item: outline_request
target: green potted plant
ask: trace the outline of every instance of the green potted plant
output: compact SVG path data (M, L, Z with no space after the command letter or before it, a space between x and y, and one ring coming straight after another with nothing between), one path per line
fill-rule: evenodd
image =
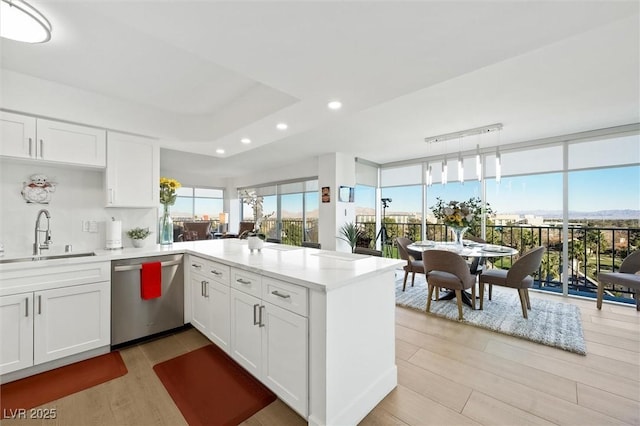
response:
M127 235L132 241L134 247L139 248L143 247L145 244L145 240L152 232L147 228L136 227L131 229L127 231Z
M353 252L359 239L365 236L364 231L359 228L355 223L351 222L346 222L340 229L340 234L337 238L347 242L350 245L352 253Z

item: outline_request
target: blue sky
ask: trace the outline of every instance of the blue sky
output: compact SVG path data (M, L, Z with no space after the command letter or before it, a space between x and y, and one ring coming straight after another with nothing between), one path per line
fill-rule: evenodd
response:
M569 172L569 209L573 211L590 211L624 209L640 210L640 166L625 167ZM503 178L499 185L493 180L487 181L487 199L494 210L499 213L527 210L562 210L562 173L553 173L520 177ZM438 196L446 200L466 200L472 197L479 197L481 189L478 181L469 181L462 184L453 181L445 185L434 185L427 189L427 207L431 207ZM416 212L421 210L421 186L384 188L381 196L394 199L386 212ZM369 191L356 191L356 200L357 205L373 207Z

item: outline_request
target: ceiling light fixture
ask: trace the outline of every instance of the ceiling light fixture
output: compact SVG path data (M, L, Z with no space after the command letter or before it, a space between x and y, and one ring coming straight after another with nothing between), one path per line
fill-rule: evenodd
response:
M248 138L243 138L239 141L241 141L241 143L246 144L250 144L251 142L252 141Z
M285 123L278 123L276 126L277 129L280 130L286 130L288 127L289 126Z
M223 149L218 148L220 149L216 149L216 153L219 154L224 154L225 152L225 150Z
M52 26L48 20L36 9L24 1L20 0L1 0L0 9L0 37L22 42L33 43L41 43L49 41L51 37Z
M460 138L471 135L488 133L496 131L501 130L503 126L502 123L498 123L490 125L479 127L451 133L430 137L425 138L425 142L429 143L440 142L448 140Z
M341 109L342 105L343 104L339 101L336 100L329 102L328 105L327 105L329 109L333 110L337 110Z

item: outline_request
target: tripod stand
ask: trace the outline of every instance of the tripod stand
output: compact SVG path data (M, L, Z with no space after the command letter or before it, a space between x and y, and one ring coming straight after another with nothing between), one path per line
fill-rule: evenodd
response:
M379 237L381 241L381 246L384 257L391 257L392 255L391 244L388 243L388 235L385 223L386 213L386 209L388 205L392 200L388 198L381 199L383 210L381 226L379 231L374 241L377 241Z

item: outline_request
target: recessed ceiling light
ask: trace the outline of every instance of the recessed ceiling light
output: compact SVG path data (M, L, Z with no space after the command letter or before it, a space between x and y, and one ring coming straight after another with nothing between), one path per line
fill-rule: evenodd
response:
M216 153L219 154L224 154L225 152L225 150L223 149L216 149Z
M252 141L248 138L243 138L239 141L241 141L241 143L246 144L250 144L251 142Z
M329 102L328 105L327 105L329 109L333 110L337 110L341 108L342 107L342 103L339 101L336 100Z
M276 125L277 129L282 130L286 130L288 127L289 126L285 123L279 123Z
M23 42L34 43L38 43L45 42L50 40L52 27L48 20L36 9L24 1L20 0L1 0L0 11L0 36L5 38Z

